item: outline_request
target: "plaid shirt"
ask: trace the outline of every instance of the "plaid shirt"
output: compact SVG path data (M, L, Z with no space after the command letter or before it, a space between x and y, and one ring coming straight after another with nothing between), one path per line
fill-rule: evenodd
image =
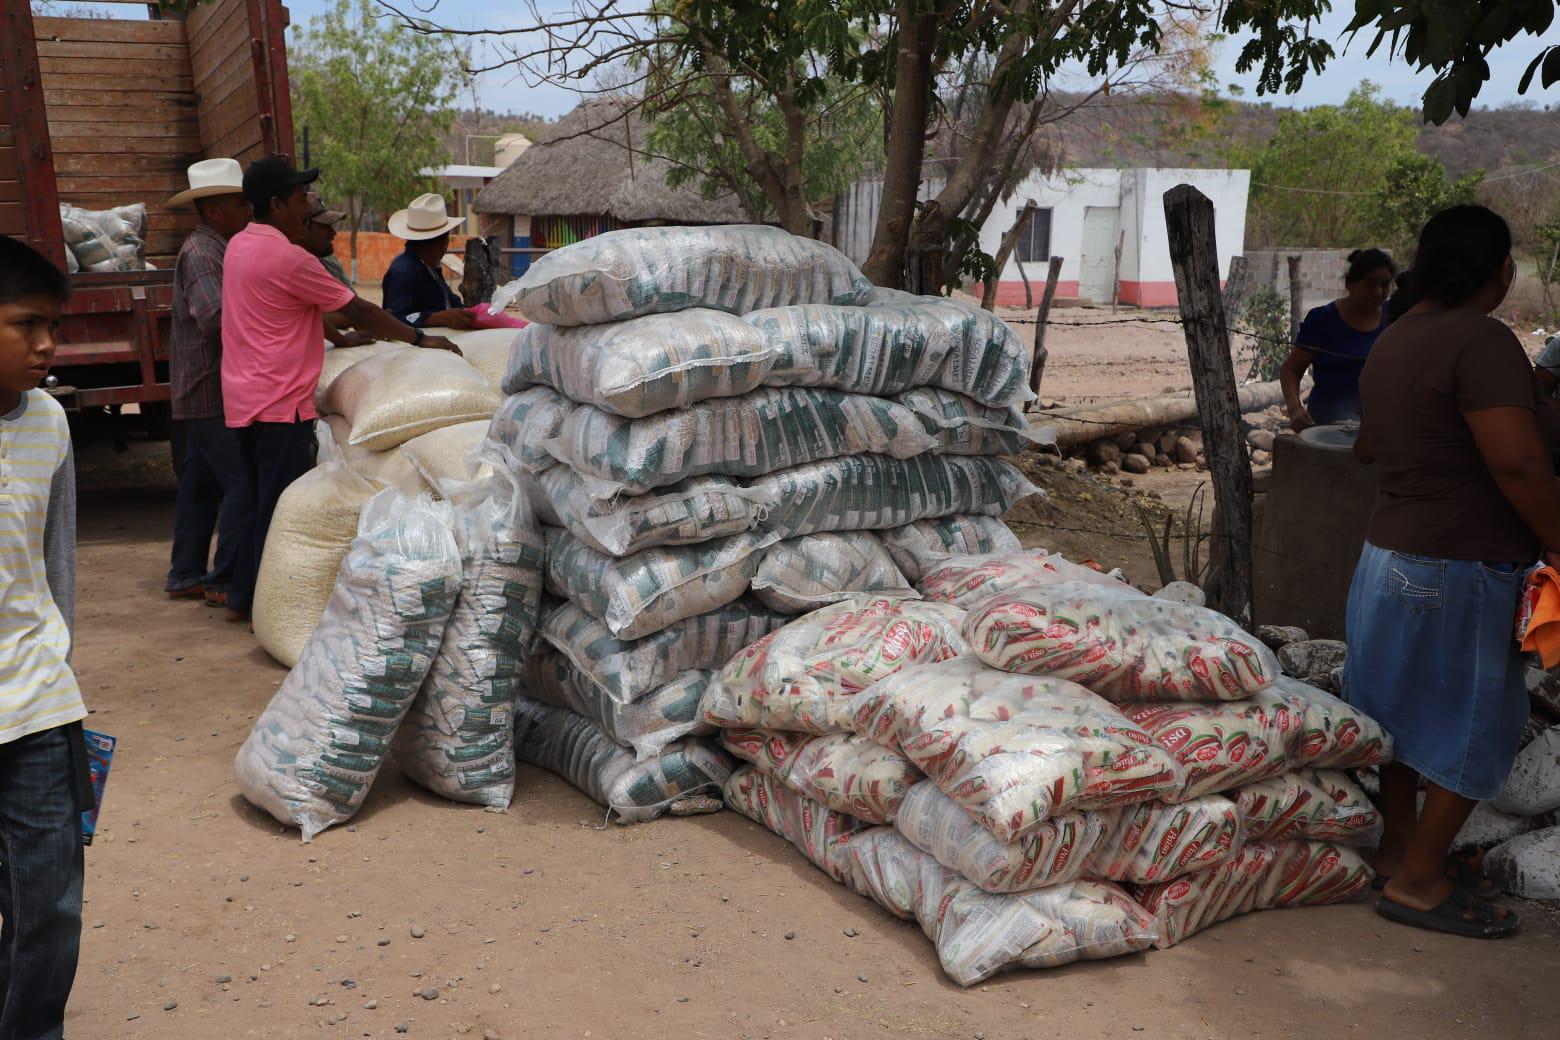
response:
M220 376L222 351L221 326L223 259L228 241L205 225L198 225L183 244L177 257L173 286L173 312L170 351L171 417L176 420L222 418L224 414Z

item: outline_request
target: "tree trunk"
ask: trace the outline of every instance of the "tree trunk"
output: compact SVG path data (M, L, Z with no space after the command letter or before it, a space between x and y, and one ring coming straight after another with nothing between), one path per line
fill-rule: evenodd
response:
M984 290L981 307L988 310L993 309L1001 275L1017 244L1019 237L1024 233L1036 207L1031 201L1023 208L1014 224L1002 238L995 259L995 272L992 278L987 280ZM1027 288L1027 277L1025 283Z
M358 247L359 217L354 216L350 230L350 254L351 264L350 277L353 283L357 284L359 280Z
M903 287L909 231L914 217L920 181L932 87L931 68L939 18L935 12L923 13L917 0L897 0L898 33L894 97L891 111L880 206L872 244L862 272L877 285L896 288Z
M1193 187L1182 184L1164 195L1169 246L1191 367L1196 404L1215 495L1208 589L1210 604L1246 628L1252 624L1253 567L1252 542L1253 493L1250 464L1239 423L1241 412L1219 279L1213 203Z
M1069 447L1125 433L1181 425L1199 416L1195 396L1181 393L1134 400L1112 402L1030 414L1030 423L1036 427L1050 426L1057 435L1057 446ZM1282 388L1278 381L1242 385L1238 391L1237 400L1242 414L1262 410L1282 402Z

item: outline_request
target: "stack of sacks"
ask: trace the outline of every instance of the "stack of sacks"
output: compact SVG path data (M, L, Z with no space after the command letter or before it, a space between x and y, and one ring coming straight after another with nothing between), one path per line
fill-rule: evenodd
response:
M284 823L298 826L307 842L324 828L347 820L359 809L393 746L402 771L431 791L462 801L503 809L512 797L515 772L513 712L541 601L541 537L525 495L511 475L497 471L482 480L448 488L447 501L437 502L426 494L410 500L391 488L374 496L361 508L357 531L318 626L307 636L299 660L258 720L235 760L235 777L246 799Z
M518 333L487 441L512 453L534 488L546 529L546 590L561 602L542 624L552 650L532 664L533 698L588 717L607 738L645 757L704 728L691 712L714 670L787 618L857 593L915 595L895 556L922 560L943 544L1007 543L1012 534L993 519L1031 488L1014 467L987 456L1020 449L1030 436L1017 404L1027 397L1028 361L1019 339L992 316L943 301L868 307L871 287L844 256L825 244L762 227L636 229L613 232L547 255L505 292L532 323ZM662 687L635 683L630 697L591 647L611 645L609 656L636 656L635 645L675 631L681 667L656 670ZM893 556L874 531L904 528L918 521L942 521L943 530L893 532L903 544Z
M269 655L290 668L297 663L305 640L319 621L357 528L357 512L377 490L394 489L409 497L488 476L471 462L500 400L496 388L476 365L480 362L491 373L497 353L506 355L514 334L512 329L449 333L468 354L465 359L445 351L413 349L403 344L377 342L361 347L327 349L315 397L321 419L318 467L291 485L278 502L257 578L253 611L257 640Z
M1335 697L1282 675L1269 648L1211 609L1144 596L1130 587L1057 574L1046 584L1033 584L969 603L964 634L975 656L989 666L1032 681L1065 682L1119 718L1110 731L1169 757L1172 773L1144 784L1135 769L1126 777L1140 793L1151 785L1149 815L1233 803L1240 822L1240 836L1219 855L1194 857L1183 871L1178 858L1151 871L1119 875L1158 922L1158 946L1169 946L1208 925L1251 910L1335 902L1364 894L1372 876L1356 846L1371 846L1379 835L1379 820L1363 792L1338 770L1376 765L1390 758L1390 740L1378 725ZM1136 756L1115 759L1094 755L1100 779L1116 792L1122 788L1116 769ZM1001 823L1001 812L980 800L984 775L978 777L975 811L984 824ZM935 742L948 727L939 723L921 736ZM1053 714L1063 705L1053 692L1044 698ZM1087 791L1091 757L1085 752L1083 782ZM1013 716L1028 720L1039 701ZM1061 734L1074 743L1077 731L1068 726ZM1041 725L1056 736L1054 721Z
M1387 760L1386 734L1333 696L1280 677L1271 652L1214 611L1145 596L1117 580L1039 550L975 559L945 559L922 577L922 601L898 601L917 611L969 607L960 629L966 651L938 633L953 653L926 654L881 672L848 702L819 693L839 646L860 657L850 619L824 610L794 623L731 662L706 700L706 718L718 723L820 733L846 725L870 750L846 737L728 731L725 738L763 780L739 770L728 787L728 803L794 843L827 873L899 915L919 919L954 980L966 985L1006 966L1040 966L1172 945L1205 926L1249 910L1334 902L1362 895L1371 877L1359 850L1378 839L1381 821L1365 795L1342 771ZM987 934L960 930L976 913L994 924ZM964 917L938 912L938 901L971 908Z

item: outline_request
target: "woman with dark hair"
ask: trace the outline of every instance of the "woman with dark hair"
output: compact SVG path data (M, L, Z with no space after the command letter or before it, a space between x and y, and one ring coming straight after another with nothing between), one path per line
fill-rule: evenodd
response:
M1310 311L1297 331L1295 343L1280 370L1280 380L1292 429L1298 432L1310 426L1355 419L1359 410L1358 383L1361 368L1387 321L1383 310L1398 270L1388 254L1375 248L1359 250L1349 254L1344 296ZM1302 404L1299 386L1308 368L1314 372L1314 385L1308 400Z
M1382 893L1377 912L1394 921L1458 935L1491 939L1517 930L1516 916L1489 901L1499 892L1470 861L1450 856L1451 844L1477 802L1497 797L1507 779L1528 712L1523 661L1512 631L1527 568L1542 556L1560 562L1560 493L1549 447L1557 442L1556 417L1543 401L1521 343L1491 312L1503 301L1514 277L1510 231L1501 217L1481 206L1458 206L1436 215L1423 228L1410 280L1417 301L1381 335L1361 375L1362 430L1354 452L1378 471L1378 493L1348 601L1345 694L1352 703L1382 723L1394 739L1394 762L1381 771L1381 807L1386 827L1375 864ZM1421 777L1426 788L1422 810L1415 805Z

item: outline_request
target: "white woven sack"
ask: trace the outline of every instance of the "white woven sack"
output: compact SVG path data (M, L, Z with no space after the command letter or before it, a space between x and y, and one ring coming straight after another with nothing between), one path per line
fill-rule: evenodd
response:
M257 575L252 615L257 642L275 659L289 667L296 665L307 641L327 607L342 562L358 533L360 512L379 489L349 468L326 429L320 428L318 465L294 481L282 494L275 509Z
M346 417L352 425L350 443L380 450L394 447L428 431L462 422L492 418L502 400L476 370L452 352L431 349L384 352L357 363L338 376L326 392L326 411Z
M258 719L234 761L234 778L245 798L283 823L299 827L306 842L326 827L348 820L360 808L386 756L393 736L430 668L461 586L461 556L450 529L449 509L425 496L409 501L395 491L384 491L364 507L359 534L347 556L321 623L306 643L299 661Z
M406 344L387 341L377 341L363 346L340 348L326 346L324 359L315 394L316 407L324 414L330 414L326 402L329 388L342 373L360 361L386 353L412 349Z
M350 469L379 489L394 488L410 498L431 489L401 447L378 451L350 444L351 425L344 417L331 415L324 420L330 431L336 447Z

